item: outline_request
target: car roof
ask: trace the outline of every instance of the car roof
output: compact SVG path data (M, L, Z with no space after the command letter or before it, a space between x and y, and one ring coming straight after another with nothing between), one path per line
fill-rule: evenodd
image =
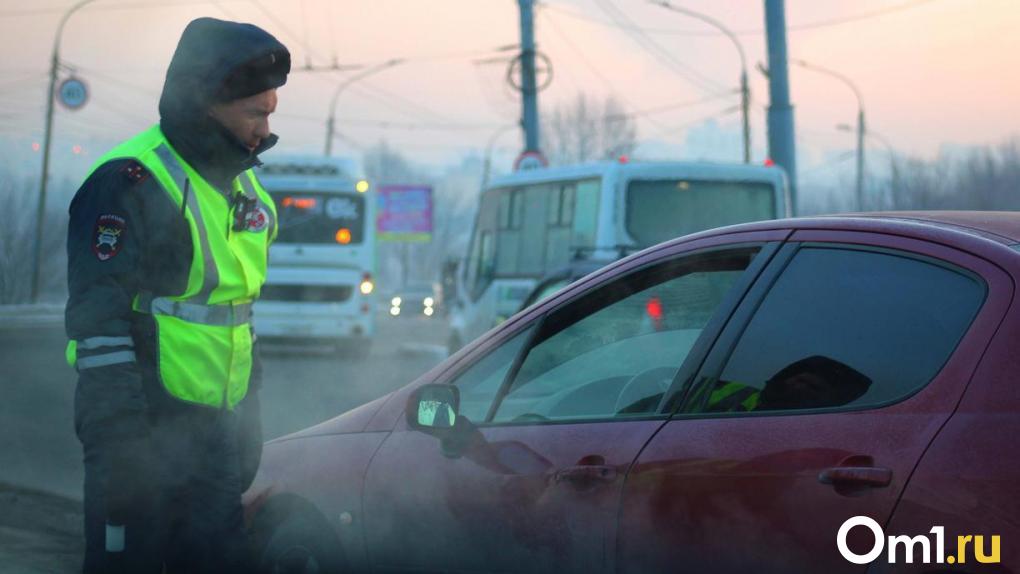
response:
M1020 212L1010 211L918 211L916 212L881 212L873 214L860 214L860 216L886 219L922 222L938 226L955 228L970 233L988 238L998 237L1003 243L1014 244L1020 241Z
M694 236L708 236L745 231L792 229L839 229L851 231L872 231L911 235L925 234L934 231L947 231L985 239L1011 246L1020 243L1020 212L962 211L906 211L896 212L855 213L813 216L754 222L726 227L699 233Z

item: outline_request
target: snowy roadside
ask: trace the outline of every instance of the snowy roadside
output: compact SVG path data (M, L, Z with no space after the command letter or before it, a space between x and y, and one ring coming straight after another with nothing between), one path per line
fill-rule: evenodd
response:
M83 522L81 502L51 494L0 483L0 569L11 574L59 574L80 572L83 551Z
M64 319L64 303L41 303L38 304L0 305L0 329L9 328L49 327L62 324Z

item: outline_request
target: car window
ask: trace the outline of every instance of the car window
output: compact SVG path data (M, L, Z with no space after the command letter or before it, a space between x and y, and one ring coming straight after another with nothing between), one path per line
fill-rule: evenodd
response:
M533 327L528 327L490 352L457 375L450 383L458 387L460 394L460 404L459 413L475 423L484 421L500 387L518 354L532 332Z
M800 249L765 298L734 349L718 380L694 393L686 412L746 413L814 409L856 409L872 407L903 399L924 386L940 371L973 320L984 299L985 286L971 274L930 261L889 252L815 247Z
M655 411L661 398L704 328L726 295L757 253L757 247L737 251L682 258L635 273L602 287L559 309L547 318L507 389L492 422L511 422L582 419L646 415Z

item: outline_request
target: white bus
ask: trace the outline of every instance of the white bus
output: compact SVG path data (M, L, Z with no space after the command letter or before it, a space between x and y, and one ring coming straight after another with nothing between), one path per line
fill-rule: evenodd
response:
M467 256L457 272L455 299L450 308L450 348L452 352L516 312L540 278L566 266L573 258L582 257L607 263L627 253L680 236L720 226L790 216L789 196L785 175L781 168L749 165L675 162L629 162L623 161L521 171L491 182L484 190Z
M267 281L255 306L254 320L259 337L273 339L314 340L337 343L339 349L352 354L367 353L374 331L375 203L367 181L357 176L349 161L333 158L296 156L275 158L259 168L259 179L274 199L278 215L279 231L277 239L270 249Z

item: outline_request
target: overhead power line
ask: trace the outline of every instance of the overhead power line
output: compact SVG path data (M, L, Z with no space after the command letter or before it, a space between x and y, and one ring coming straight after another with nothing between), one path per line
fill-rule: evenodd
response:
M632 20L610 0L595 0L596 4L626 33L640 46L694 86L707 93L717 93L725 89L721 85L682 62L645 33L642 29L635 25Z
M402 96L379 87L367 81L362 81L354 85L350 88L357 91L368 92L377 99L388 100L413 111L417 116L426 115L443 122L451 122L450 118L423 105Z
M398 121L358 118L337 118L337 123L342 126L360 126L412 131L490 131L502 126L502 124L488 123L448 122L404 122ZM298 120L313 123L322 123L322 118L297 114L278 113L273 115L282 119Z
M935 0L912 0L896 5L853 14L788 25L787 30L793 32L843 25L876 18L908 10L937 1ZM640 27L635 25L626 27L650 34L669 36L702 37L721 36L722 32L715 30L691 30L655 27ZM600 18L556 4L546 4L545 7L573 18L599 24L607 27L624 28L619 22L611 21ZM733 30L735 35L762 35L766 32L764 28L750 28Z
M218 4L225 0L170 0L154 1L147 1L124 2L106 3L89 7L87 11L104 11L159 8L170 8L181 6L207 4ZM41 8L32 8L5 10L0 11L0 18L9 17L18 17L64 13L67 9L67 5Z
M645 117L679 109L687 108L734 96L740 93L736 90L731 93L720 94L706 97L694 100L689 100L655 107L647 108L625 113L606 116L606 119L620 119L641 117Z
M666 129L667 132L675 132L684 130L690 127L710 120L724 117L735 113L740 110L740 106L730 106L710 114L696 118L675 126Z
M270 20L288 36L300 44L306 53L306 58L315 57L322 61L326 60L312 48L306 37L303 38L295 32L284 22L271 11L259 0L249 0L251 4Z

